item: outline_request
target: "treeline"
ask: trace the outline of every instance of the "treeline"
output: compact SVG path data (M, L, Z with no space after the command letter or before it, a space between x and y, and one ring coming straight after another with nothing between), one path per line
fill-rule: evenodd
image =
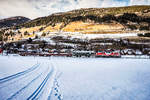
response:
M144 30L150 30L150 17L142 17L137 15L133 13L123 13L125 14L115 17L117 16L106 14L108 15L106 15L102 17L93 15L79 16L72 16L67 14L61 15L50 15L52 16L38 18L34 20L27 23L23 24L20 26L17 27L31 27L43 25L50 25L54 26L58 23L59 23L63 22L64 24L65 25L61 27L64 27L71 22L77 21L81 21L86 22L89 20L94 21L96 23L110 23L114 21L122 24L133 30L137 29ZM139 23L143 22L144 22L148 24L147 26L139 24ZM129 24L127 23L130 22L136 23L135 25Z
M4 40L3 39L3 36L4 32L0 30L0 41Z
M150 33L145 33L143 34L138 34L139 37L150 37Z

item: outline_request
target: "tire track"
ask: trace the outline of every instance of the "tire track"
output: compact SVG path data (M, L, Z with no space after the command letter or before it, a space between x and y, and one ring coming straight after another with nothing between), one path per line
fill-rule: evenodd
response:
M32 95L27 98L27 100L32 100L36 99L36 98L40 93L44 87L50 77L51 73L52 74L54 70L53 66L51 70L52 71L50 71L40 85L33 93Z
M0 84L1 84L10 80L17 78L30 72L34 70L39 67L40 64L36 64L34 65L30 68L24 71L14 74L4 78L0 79Z
M15 93L10 97L6 100L11 100L15 97L26 88L36 80L44 73L49 69L47 67L46 71L42 72L36 77L32 80L25 86Z

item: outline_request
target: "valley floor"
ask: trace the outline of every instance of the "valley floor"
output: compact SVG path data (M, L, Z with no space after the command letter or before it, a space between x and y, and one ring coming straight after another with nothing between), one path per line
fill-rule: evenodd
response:
M10 56L0 56L0 100L32 100L30 99L49 100L149 100L150 96L150 82L149 78L150 76L150 59L134 59L116 58L118 59L112 58L78 58L56 57L32 57Z

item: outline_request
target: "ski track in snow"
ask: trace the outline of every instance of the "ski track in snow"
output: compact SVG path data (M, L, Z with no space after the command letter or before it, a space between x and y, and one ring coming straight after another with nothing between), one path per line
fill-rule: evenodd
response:
M44 87L47 81L52 73L54 69L52 68L51 70L47 75L40 85L33 93L30 97L27 98L27 100L32 100L36 99L36 98L42 90Z
M49 69L47 67L46 71L45 71L41 73L32 80L26 85L18 91L12 95L12 96L7 99L7 100L11 100L17 95L20 93L30 85L36 80Z
M32 67L22 72L17 73L7 77L0 79L0 84L1 84L8 81L21 76L26 74L34 70L38 67L39 67L39 64L37 64Z
M34 77L33 73L34 73L40 69L40 64L37 65L36 63L37 66L36 66L35 65L32 67L33 69L34 66L36 67L34 70L30 71L32 70L29 71L29 69L30 69L32 68L29 68L28 71L28 73L20 75L16 77L14 77L14 78L4 82L0 83L0 90L4 88L7 88L8 86L12 86L16 83L17 84L19 80L19 82L23 79L24 80L28 79L26 80L31 81L27 78L32 75L32 77ZM12 76L16 75L15 73L14 75L10 75ZM20 71L19 73L21 73ZM24 72L24 71L23 70L23 72Z
M50 82L48 81L52 81L53 84L54 78L55 78L53 74L55 74L55 68L52 66L47 65L43 63L38 63L25 70L20 72L15 72L17 73L0 79L0 100L39 100L47 100L50 95L50 90L51 92L52 85L51 87L49 86L48 92L46 88L46 86L47 88ZM42 94L43 96L45 92L48 94L47 97L41 98Z

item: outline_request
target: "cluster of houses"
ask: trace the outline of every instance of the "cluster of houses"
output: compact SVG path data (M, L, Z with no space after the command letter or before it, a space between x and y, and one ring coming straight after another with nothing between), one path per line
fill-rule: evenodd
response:
M48 41L46 40L34 39L34 40L30 38L28 40L17 42L12 43L8 43L2 46L0 46L0 53L4 53L3 52L7 54L18 54L22 56L58 56L77 57L115 57L119 58L123 55L146 55L150 56L150 48L147 47L150 45L145 44L145 48L143 44L136 44L128 41L117 39L119 40L113 39L115 40L107 39L103 40L101 39L97 39L89 41L78 39L72 39L59 37L55 38L57 37L49 39L48 37Z
M13 44L13 48L11 45L9 48L10 49L6 48L5 49L5 53L8 54L18 54L22 56L58 56L75 57L112 57L119 58L123 55L143 55L143 53L141 51L137 50L129 49L117 50L111 49L95 51L87 50L82 50L66 49L60 49L62 50L52 49L44 48L43 50L41 47L40 49L38 44L27 44L19 45ZM3 53L3 49L1 47L0 49L0 53ZM147 55L150 55L150 51L149 54Z

